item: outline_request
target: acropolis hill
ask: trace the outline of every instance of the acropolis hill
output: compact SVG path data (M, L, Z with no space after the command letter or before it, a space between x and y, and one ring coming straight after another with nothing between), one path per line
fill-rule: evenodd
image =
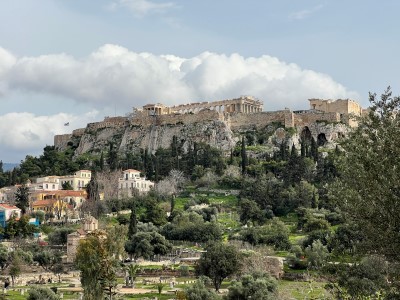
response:
M90 123L84 128L74 130L71 134L57 135L53 138L56 149L63 150L70 146L75 147L75 154L79 155L87 152L94 153L99 153L111 142L118 147L120 152L135 151L141 148L154 153L159 148L169 148L173 136L177 136L185 147L194 142L205 142L224 151L230 151L239 139L240 134L257 130L266 130L270 135L268 142L275 146L283 141L289 144L298 144L302 134L307 130L318 142L329 145L339 137L347 134L348 128L357 125L351 116L360 116L363 112L362 107L355 101L347 99L330 100L314 99L309 99L309 109L294 111L287 108L276 111L263 111L263 102L250 96L243 96L238 98L211 102L203 102L191 103L173 106L166 106L162 104L148 104L140 108L134 108L132 113L125 117L107 117L101 122Z

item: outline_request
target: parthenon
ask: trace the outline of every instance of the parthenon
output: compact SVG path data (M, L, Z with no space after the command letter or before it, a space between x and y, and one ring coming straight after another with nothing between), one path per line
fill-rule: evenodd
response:
M225 100L210 102L201 102L191 103L173 106L165 106L162 104L148 104L143 106L143 111L148 112L149 115L156 115L177 114L192 113L196 113L204 109L208 109L216 111L222 113L232 113L236 112L245 113L253 113L262 112L263 108L263 104L261 101L250 96L241 96L240 98Z

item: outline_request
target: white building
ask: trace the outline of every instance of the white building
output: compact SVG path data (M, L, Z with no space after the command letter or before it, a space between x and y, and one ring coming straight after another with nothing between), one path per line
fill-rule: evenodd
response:
M154 187L154 183L152 181L146 180L146 178L140 176L140 171L132 169L128 169L128 170L123 171L123 177L119 179L119 197L130 196L132 195L135 190L139 191L141 193L146 193L151 190L150 189Z
M50 191L60 190L62 188L60 184L60 176L44 176L46 177L42 177L36 178L35 183L30 183L32 182L28 181L27 185L31 191L43 190Z
M5 204L0 204L0 226L4 228L5 227L7 222L11 217L11 216L15 216L16 218L20 218L21 216L21 209L13 205Z
M61 176L59 177L60 185L61 188L63 184L67 182L72 186L73 190L83 190L89 182L91 178L91 171L89 170L79 170L73 175L69 175Z

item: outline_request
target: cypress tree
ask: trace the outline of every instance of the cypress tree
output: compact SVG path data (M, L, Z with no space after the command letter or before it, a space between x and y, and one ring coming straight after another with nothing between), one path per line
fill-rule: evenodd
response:
M314 138L312 138L311 141L311 149L310 153L312 158L313 158L315 162L316 161L318 160L318 146Z
M303 139L301 139L301 157L306 157L306 147L305 143Z
M242 137L241 152L241 160L242 174L243 176L246 172L247 162L246 146L244 136Z
M132 201L130 205L131 211L130 220L128 230L128 235L130 238L137 233L137 222L136 207L136 203L134 199L132 199Z

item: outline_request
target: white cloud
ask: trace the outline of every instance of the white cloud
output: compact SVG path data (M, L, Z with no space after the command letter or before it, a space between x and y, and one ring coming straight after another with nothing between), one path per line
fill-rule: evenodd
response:
M153 1L145 0L114 0L108 7L112 9L123 8L128 8L134 15L138 17L142 17L149 14L158 13L164 13L170 9L176 7L176 4L172 2L164 2L158 3Z
M99 109L111 103L117 105L119 111L129 112L132 106L139 106L151 102L159 102L171 104L199 101L209 101L233 98L242 95L252 95L264 101L264 107L268 110L281 109L286 106L295 109L307 108L307 98L358 98L357 94L350 91L327 75L310 70L306 70L295 64L289 64L267 55L246 58L238 54L227 55L206 52L191 58L183 58L172 55L156 55L149 53L136 53L122 47L108 44L101 47L86 58L80 59L64 54L46 55L35 57L25 57L12 59L14 56L0 52L0 63L6 61L2 70L2 81L7 89L40 93L61 96L90 104Z
M301 20L307 18L318 11L323 8L323 5L321 4L314 7L308 9L304 9L299 11L294 12L289 15L289 19L296 20Z
M5 49L1 47L0 48L0 96L4 94L6 90L7 86L5 82L4 78L11 68L12 68L16 61L16 58L10 52Z
M80 59L64 54L57 54L32 57L18 57L0 47L0 103L6 100L7 93L18 91L18 94L26 93L28 99L37 99L28 94L44 95L51 99L51 95L77 103L87 103L81 107L91 107L104 112L104 107L115 107L122 114L130 112L133 106L140 106L146 103L160 102L168 105L187 102L210 101L233 98L243 95L252 95L264 101L264 109L270 111L288 107L292 109L307 109L309 98L350 98L357 99L357 94L347 89L327 75L310 70L306 70L295 64L289 64L267 55L246 58L238 54L227 55L205 52L190 58L184 58L171 55L156 55L149 53L136 53L115 45L104 45L88 56ZM46 117L46 103L40 103L41 115L30 113L11 113L0 115L0 160L12 162L18 161L27 154L39 155L46 144L52 145L54 134L70 133L73 129L86 126L88 122L98 121L102 118L96 111L86 114L78 111L72 114L60 113ZM6 96L1 98L1 91ZM68 121L71 126L64 126Z
M28 154L36 155L40 154L45 145L53 145L53 137L57 134L71 133L72 129L83 127L89 122L93 122L97 115L97 111L92 111L87 113L78 115L74 115L62 113L50 116L38 116L28 112L18 113L9 113L4 115L0 115L0 158L4 161L14 162L18 161L23 157ZM71 126L64 126L68 121Z

